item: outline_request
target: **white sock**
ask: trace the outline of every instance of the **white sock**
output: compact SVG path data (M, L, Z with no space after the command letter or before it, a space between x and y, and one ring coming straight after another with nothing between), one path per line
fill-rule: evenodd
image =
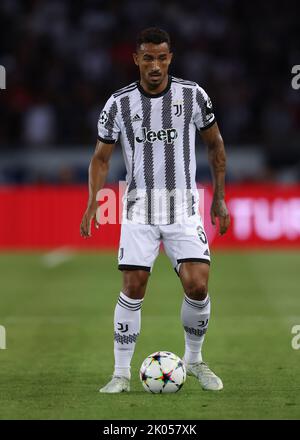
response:
M114 376L122 376L130 379L130 366L135 347L136 341L139 335L141 326L141 308L143 299L131 299L121 292L120 293L114 315L114 351L115 363Z
M210 301L209 294L203 301L193 300L185 296L182 305L181 314L181 318L185 333L185 348L184 361L187 363L191 363L202 362L202 355L201 351L208 325L210 314Z

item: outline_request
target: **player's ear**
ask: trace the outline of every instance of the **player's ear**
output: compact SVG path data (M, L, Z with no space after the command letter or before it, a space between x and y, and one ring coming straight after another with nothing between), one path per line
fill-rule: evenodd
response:
M138 54L137 53L133 53L133 59L136 66L138 66Z
M169 55L169 64L171 64L173 57L173 52L170 52Z

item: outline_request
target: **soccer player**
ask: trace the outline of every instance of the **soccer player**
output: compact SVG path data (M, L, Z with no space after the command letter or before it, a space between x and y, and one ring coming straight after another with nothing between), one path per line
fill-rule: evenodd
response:
M184 294L181 312L181 319L185 334L185 347L184 360L188 375L195 376L204 390L221 390L223 386L221 379L213 373L203 361L201 351L210 316L210 298L208 292L208 282L210 263L210 255L207 239L198 210L198 192L196 186L195 131L199 130L208 149L208 158L211 165L214 191L211 209L211 220L214 226L218 217L220 234L224 234L228 228L230 221L224 198L225 166L226 159L223 141L213 111L211 101L206 93L197 83L170 76L168 71L172 58L169 34L159 28L147 28L140 33L133 58L140 71L140 80L117 91L110 97L100 115L98 126L98 141L89 168L89 194L88 205L81 223L81 235L86 238L91 236L91 224L93 219L97 228L96 212L97 208L96 195L104 185L109 168L109 162L116 142L120 139L127 171L127 188L125 193L118 259L119 267L123 274L123 285L114 312L114 350L115 364L113 376L107 385L99 390L103 393L118 393L130 390L130 365L141 326L141 310L148 280L154 261L158 254L161 240L182 285Z

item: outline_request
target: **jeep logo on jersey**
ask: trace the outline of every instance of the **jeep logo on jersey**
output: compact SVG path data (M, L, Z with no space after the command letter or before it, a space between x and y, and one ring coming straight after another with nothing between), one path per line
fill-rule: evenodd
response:
M141 132L142 130L141 136L136 136L136 141L139 143L145 142L147 141L152 143L153 142L157 140L161 141L165 141L169 144L173 142L178 136L177 130L173 128L166 129L162 129L156 132L152 130L147 131L146 127L142 127Z

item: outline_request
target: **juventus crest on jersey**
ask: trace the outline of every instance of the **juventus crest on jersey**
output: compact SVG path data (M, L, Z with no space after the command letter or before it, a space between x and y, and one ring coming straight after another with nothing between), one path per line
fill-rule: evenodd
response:
M167 88L158 95L151 95L144 91L138 81L131 84L119 90L110 97L100 115L98 123L98 139L105 143L115 143L120 139L127 172L127 188L124 199L123 219L146 224L169 224L178 222L198 212L198 193L195 180L196 171L195 142L196 129L205 130L214 124L215 120L211 102L205 91L196 83L169 76Z

